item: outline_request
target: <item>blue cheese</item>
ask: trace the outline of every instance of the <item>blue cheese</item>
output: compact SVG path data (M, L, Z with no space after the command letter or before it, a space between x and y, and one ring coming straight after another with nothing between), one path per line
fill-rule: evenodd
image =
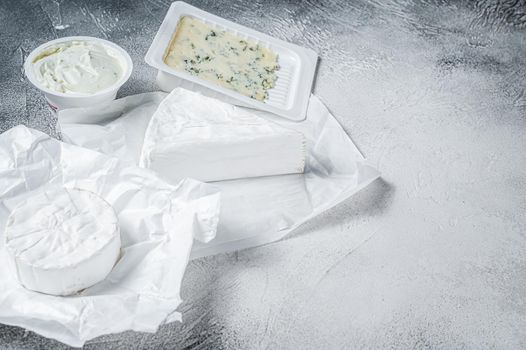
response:
M263 101L268 98L268 90L274 87L277 79L276 72L279 68L277 54L253 41L242 38L230 32L216 29L201 21L189 16L183 16L179 22L176 31L164 56L164 61L167 65L176 69L182 70L206 80L260 101Z

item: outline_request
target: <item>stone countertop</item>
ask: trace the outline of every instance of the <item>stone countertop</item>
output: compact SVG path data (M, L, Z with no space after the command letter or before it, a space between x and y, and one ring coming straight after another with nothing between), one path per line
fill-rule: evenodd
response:
M190 262L182 289L184 323L165 324L154 334L131 332L100 337L87 343L85 349L355 349L360 348L433 349L526 348L526 90L526 1L367 0L345 1L232 1L188 1L202 9L285 40L316 50L321 58L314 92L326 103L364 154L383 174L382 178L346 202L302 226L282 242ZM0 132L21 123L57 136L54 119L48 112L43 97L24 78L22 64L29 51L44 42L61 36L86 35L106 38L124 47L132 57L136 68L119 96L155 90L155 71L142 60L169 6L169 0L63 1L0 1L0 6L0 78ZM16 327L0 326L0 349L63 349L67 346Z

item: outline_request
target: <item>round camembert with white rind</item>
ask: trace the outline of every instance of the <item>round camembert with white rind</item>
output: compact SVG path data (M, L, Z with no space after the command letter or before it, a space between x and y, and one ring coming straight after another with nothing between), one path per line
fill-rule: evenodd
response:
M117 216L112 207L103 199L96 194L89 191L77 189L68 189L60 187L44 191L21 202L12 211L8 219L5 230L6 247L14 264L19 282L28 289L52 295L69 295L91 286L103 280L112 269L119 256L121 242Z

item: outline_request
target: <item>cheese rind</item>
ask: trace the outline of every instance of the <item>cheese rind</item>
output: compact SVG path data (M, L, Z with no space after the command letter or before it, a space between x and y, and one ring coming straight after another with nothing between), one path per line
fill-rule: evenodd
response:
M177 88L161 103L152 118L146 132L140 162L141 166L157 171L164 178L175 183L186 177L194 178L204 182L254 177L298 173L303 173L305 164L305 136L296 130L289 129L253 114L248 111L196 93Z
M251 40L242 38L230 32L214 28L199 20L189 16L185 16L180 19L176 30L164 57L164 61L168 66L185 71L206 80L260 101L264 101L268 96L268 90L274 87L277 79L276 72L279 68L277 55L267 48Z
M12 210L6 224L5 233L6 246L16 271L20 283L27 289L52 295L69 295L93 285L104 279L112 269L120 254L120 235L117 217L113 209L104 199L89 191L56 187L39 193L21 202Z

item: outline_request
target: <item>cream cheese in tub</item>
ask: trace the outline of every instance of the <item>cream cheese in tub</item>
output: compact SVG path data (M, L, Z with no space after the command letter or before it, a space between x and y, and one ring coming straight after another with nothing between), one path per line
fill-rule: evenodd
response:
M124 75L124 70L123 63L116 52L106 45L101 43L82 41L70 41L53 45L38 55L33 61L33 70L38 82L47 88L58 92L67 93L80 93L91 94L111 86L117 82Z
M114 43L103 39L83 36L75 36L56 39L41 45L31 52L24 64L24 69L28 80L44 94L52 110L100 105L104 105L115 98L118 90L127 80L130 76L133 68L132 60L126 51Z

